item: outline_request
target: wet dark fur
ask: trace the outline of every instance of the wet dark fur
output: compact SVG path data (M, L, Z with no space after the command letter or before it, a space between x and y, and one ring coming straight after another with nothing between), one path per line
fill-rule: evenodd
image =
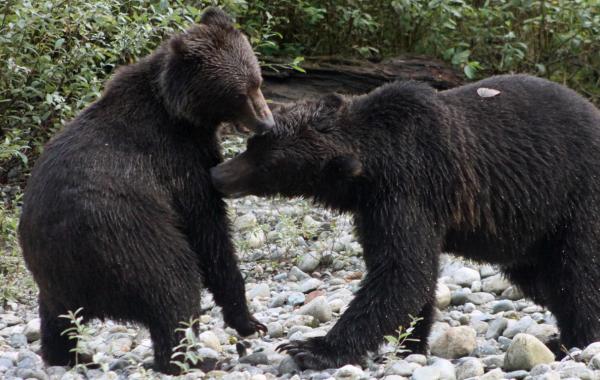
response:
M149 328L154 345L156 368L161 371L174 372L175 368L169 364L172 351L183 335L174 332L181 322L200 315L200 291L203 284L213 293L216 303L222 307L225 321L244 336L263 328L247 310L243 280L238 268L229 234L225 203L211 185L208 169L222 161L216 130L221 121L235 118L239 102L238 91L244 91L249 82L260 82L260 71L252 50L244 36L235 30L225 14L212 8L203 15L202 24L174 38L138 63L122 68L109 83L102 97L86 109L46 146L34 169L26 191L19 233L24 257L39 287L39 310L41 319L42 355L48 365L74 365L72 350L76 342L61 334L70 324L58 315L83 307L84 319L105 318L139 322Z
M423 317L413 336L421 341L409 347L418 352L426 352L434 307L439 255L446 250L471 259L499 265L503 273L534 301L549 308L557 318L563 345L581 347L600 339L600 181L600 111L572 90L542 79L520 76L499 76L440 93L423 84L412 82L388 84L363 97L348 98L332 95L316 102L307 101L282 109L276 117L278 127L273 133L251 139L246 152L214 170L215 184L225 192L263 195L310 196L328 207L353 213L368 272L354 300L328 335L282 346L304 367L324 368L359 362L367 352L376 350L384 338L400 326L409 326L409 314ZM480 86L500 90L500 95L483 99L476 93Z

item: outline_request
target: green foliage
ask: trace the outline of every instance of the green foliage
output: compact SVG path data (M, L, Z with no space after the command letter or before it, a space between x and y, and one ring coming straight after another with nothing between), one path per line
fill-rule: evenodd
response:
M412 333L413 333L416 326L423 318L418 317L414 317L410 315L411 321L409 327L405 329L401 325L396 331L396 335L392 335L384 336L385 340L394 347L394 353L396 354L403 353L407 352L406 345L407 342L417 342L420 340L416 338L411 338Z
M193 319L188 322L180 322L182 326L175 331L183 332L184 336L181 340L179 345L175 347L171 359L171 363L175 365L181 369L182 374L190 374L198 371L196 368L203 359L203 358L198 351L202 346L196 333L196 332L201 322L197 319Z
M7 0L0 3L0 63L0 120L0 183L9 182L8 170L26 168L39 153L44 142L80 110L98 97L105 82L117 66L129 63L150 52L169 34L184 29L199 19L202 9L208 5L220 5L236 17L236 21L249 37L263 65L276 70L284 66L301 70L302 56L327 55L361 56L374 59L397 54L414 53L440 58L462 69L467 77L474 79L497 73L529 72L566 84L600 104L600 0L255 0Z
M282 37L278 47L269 51L274 54L303 55L328 55L335 54L374 57L411 53L422 54L443 59L462 69L467 77L473 79L497 73L528 72L567 84L600 103L600 0L301 0L256 1L245 18L267 12L273 29Z
M87 369L87 365L81 362L81 358L89 353L85 347L87 342L91 341L96 331L84 322L84 318L82 314L83 308L79 308L75 312L69 310L67 314L59 315L59 317L69 320L71 327L68 328L61 332L61 335L67 335L70 340L74 340L77 342L76 346L69 351L75 353L75 360L74 371L79 371L84 373ZM103 369L108 370L106 364ZM89 363L92 364L99 364L97 363Z
M5 307L8 302L13 302L17 301L22 302L32 297L35 292L35 286L31 277L27 271L21 255L17 237L17 230L19 214L17 209L9 208L0 203L0 305Z

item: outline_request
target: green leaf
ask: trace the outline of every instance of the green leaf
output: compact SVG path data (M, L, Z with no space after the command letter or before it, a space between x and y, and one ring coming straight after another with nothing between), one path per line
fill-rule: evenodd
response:
M65 40L64 38L60 38L56 40L54 44L54 49L58 49L59 48L64 44Z

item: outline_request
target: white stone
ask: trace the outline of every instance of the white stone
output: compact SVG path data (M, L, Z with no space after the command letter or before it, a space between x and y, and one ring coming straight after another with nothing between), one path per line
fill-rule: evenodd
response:
M234 223L234 227L238 230L246 230L255 227L257 224L257 219L255 215L251 212L250 212L235 219Z
M591 360L592 358L598 354L600 354L600 342L590 343L583 351L582 354L582 359L587 362Z
M506 353L504 362L503 369L508 371L521 370L530 370L538 364L547 363L552 363L554 360L554 354L537 338L529 334L519 333L513 339Z
M270 290L269 285L265 283L260 283L262 284L257 284L250 289L250 290L246 292L246 297L248 300L252 300L256 298L262 297L263 298L270 297Z
M25 327L23 333L27 338L28 342L32 343L31 342L39 340L41 335L40 318L37 318L30 320Z
M460 326L447 329L445 332L436 337L430 344L432 354L446 359L454 359L469 355L476 348L476 333L474 329L468 326Z
M442 282L438 282L436 292L436 302L437 306L439 309L443 309L447 308L450 304L451 300L451 293L448 287L444 284Z
M317 289L322 285L322 281L319 280L315 278L311 278L304 280L299 286L299 290L304 293L307 293Z
M438 368L437 368L429 366L425 367L417 368L413 373L413 374L410 379L413 380L439 380L440 378L440 372Z
M464 267L459 269L452 273L451 278L454 283L458 285L465 286L469 286L475 281L479 281L481 278L479 272L473 269L466 267Z
M345 365L337 370L335 373L335 379L352 380L356 380L361 379L365 376L363 370L359 367L351 365Z
M499 380L504 379L504 374L502 370L498 368L492 370L481 376L480 376L479 380Z
M204 346L204 347L212 349L218 352L221 352L222 350L220 342L217 336L214 332L209 330L210 331L205 331L200 334L198 339Z
M431 367L433 368L437 368L439 372L439 380L456 380L456 374L454 366L450 361L442 358L432 358L432 362Z
M553 338L557 337L559 333L558 329L556 326L548 324L540 324L534 323L527 328L525 332L536 337L542 342L546 344Z
M309 273L313 272L319 266L322 257L321 254L315 251L310 251L300 257L297 264L298 268L304 272Z
M512 285L502 274L497 274L492 276L491 276L482 280L482 291L490 293L500 294L509 287Z
M331 308L327 302L326 298L323 296L318 296L297 310L296 311L297 314L308 315L312 316L321 322L326 322L331 320L332 316L332 312Z
M457 380L463 380L471 377L480 376L484 374L484 369L483 365L479 359L475 358L469 357L460 361L456 368L456 376Z
M261 229L257 229L246 234L246 240L248 247L252 249L256 249L262 247L265 243L266 239L266 235L265 234Z
M505 329L503 333L503 337L512 338L520 333L524 333L531 325L537 323L529 316L525 316L515 323L510 323L510 319L506 329Z

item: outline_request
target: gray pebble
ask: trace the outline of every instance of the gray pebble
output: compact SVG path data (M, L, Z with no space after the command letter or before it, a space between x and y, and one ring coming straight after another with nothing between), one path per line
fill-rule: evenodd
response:
M300 269L296 266L293 266L289 272L288 277L289 280L294 281L300 281L305 280L310 278L310 275L307 274Z
M505 336L502 336L498 337L497 341L499 344L500 348L502 351L506 351L510 345L512 341L512 339L504 337Z
M550 371L543 374L535 376L533 376L529 379L534 380L560 380L561 378L560 374L558 372L554 371ZM564 379L567 380L569 379ZM578 380L580 379L575 379Z
M243 357L239 359L240 364L241 363L245 363L253 365L265 364L269 364L269 362L268 358L266 354L262 352L255 352L251 354Z
M315 251L311 251L299 257L298 264L298 268L302 271L306 273L312 273L320 265L321 259L321 254Z
M299 286L299 290L304 293L307 293L317 289L322 285L322 281L319 280L315 278L310 278L303 281L302 282Z
M516 310L515 306L513 302L509 300L501 300L494 304L493 308L492 309L492 313L494 314L506 311Z
M495 368L500 368L502 367L504 362L505 354L501 354L499 355L490 355L483 358L481 360L484 365L486 369Z
M430 367L438 369L439 375L440 380L456 380L456 375L455 368L452 363L448 360L440 358L431 358L432 363Z
M512 338L520 333L524 333L531 325L535 323L531 317L525 316L515 323L509 322L508 326L504 331L502 335L508 338Z
M3 372L10 368L14 367L14 364L12 360L8 358L4 357L0 357L0 372Z
M335 373L335 379L340 379L357 380L363 378L364 374L363 370L359 367L351 365L345 365L337 370Z
M593 357L592 358L589 363L589 367L594 370L600 370L600 352Z
M471 377L480 376L484 374L484 368L482 364L478 359L470 357L466 357L468 358L461 359L456 368L456 378L459 380L463 380Z
M42 370L40 370L20 368L15 372L16 376L20 377L24 379L32 379L45 380L49 380L49 378L47 374Z
M472 303L476 305L480 305L493 301L495 297L492 294L484 292L479 292L475 293L467 294L466 299L467 301Z
M41 336L40 324L40 320L39 318L35 318L28 322L23 332L26 337L28 342L33 342L39 340Z
M502 317L499 317L490 323L487 331L485 335L486 340L487 339L496 339L500 336L501 336L504 331L506 328L508 323L507 319Z
M267 323L268 335L272 338L278 338L283 337L284 333L283 325L279 322L272 322L268 324Z
M482 291L490 293L500 294L512 285L510 283L502 274L497 274L487 278L482 281Z
M400 360L400 361L392 363L385 371L385 375L396 375L408 377L411 376L416 369L421 367L421 365L413 362L408 362L404 360Z
M412 355L408 355L404 360L410 363L410 362L420 364L418 365L425 366L427 363L427 358L425 355L419 354L410 354Z
M582 354L582 358L585 362L589 361L595 356L600 353L600 342L596 342L591 344L590 344L583 350Z
M529 375L529 372L524 370L518 370L514 371L505 373L504 377L507 379L523 379Z
M306 315L310 315L312 316L321 322L329 322L332 318L332 312L331 308L327 302L326 298L323 296L318 296L306 304L296 311L296 313Z
M410 379L413 380L439 380L440 378L440 369L429 366L426 366L428 367L421 367L416 369L413 373Z
M454 283L461 286L469 286L475 281L479 281L481 278L479 272L473 269L466 267L462 267L454 272L450 277L453 282Z
M503 291L501 295L502 298L508 299L514 301L524 298L523 294L518 288L514 286L510 286L510 287Z
M556 369L559 373L561 378L566 378L570 377L577 378L584 380L596 380L594 372L588 368L586 366L584 363L579 363L570 361L559 363Z
M288 298L288 293L284 292L278 294L273 297L272 298L270 303L269 304L269 308L275 308L283 306L286 302Z
M451 304L454 305L461 305L465 304L466 301L467 303L467 296L471 293L470 289L460 289L453 291L451 297Z
M537 365L531 369L530 374L532 376L536 376L541 375L552 370L551 366L548 364L543 363Z
M288 304L293 306L305 304L304 303L306 297L304 293L300 292L292 292L288 294L287 298L287 302Z
M17 349L22 348L26 348L27 346L27 339L25 335L23 334L14 334L12 335L11 335L8 342L10 346Z
M282 375L287 374L299 372L299 368L295 362L291 357L287 356L279 363L278 368L278 373Z

